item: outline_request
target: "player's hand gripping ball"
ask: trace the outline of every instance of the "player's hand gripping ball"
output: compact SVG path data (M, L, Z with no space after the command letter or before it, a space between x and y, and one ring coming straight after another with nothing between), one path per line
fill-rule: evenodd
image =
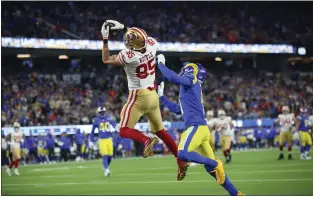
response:
M112 35L116 35L119 30L123 30L125 26L117 21L113 20L106 20L103 24L101 30L101 34L102 32L103 39L108 39L108 37Z

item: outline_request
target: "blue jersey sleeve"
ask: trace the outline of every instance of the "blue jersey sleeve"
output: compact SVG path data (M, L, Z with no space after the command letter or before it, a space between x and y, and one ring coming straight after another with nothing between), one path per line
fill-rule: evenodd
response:
M193 75L181 76L176 73L165 66L165 65L161 63L157 65L159 66L158 67L165 78L169 80L171 82L178 85L189 86L193 85L195 83L196 79Z
M161 95L160 100L164 105L165 106L168 108L169 108L169 110L176 114L181 114L181 110L180 106L176 103L173 102L169 100L164 96L162 96Z

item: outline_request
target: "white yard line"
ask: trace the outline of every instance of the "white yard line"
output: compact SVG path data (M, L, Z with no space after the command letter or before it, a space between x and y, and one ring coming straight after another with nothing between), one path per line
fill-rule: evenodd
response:
M59 163L46 165L32 164L25 166L21 165L21 167L36 167L41 166L58 165L68 165L79 164L83 165L85 163L91 163L100 162L100 159L96 159L98 160L87 160L79 162L73 161ZM171 155L165 155L163 156L157 156L145 158L141 157L137 157L121 158L115 159L113 160L122 161L141 160L146 160L162 158L174 157ZM267 152L276 151L276 149L258 149L256 150L238 151L232 151L233 154L238 154L256 152ZM218 156L222 156L222 154L220 151L216 154L214 155Z
M16 188L23 186L45 187L63 186L76 185L103 185L101 184L108 185L115 185L124 184L122 185L129 184L161 184L176 183L180 184L185 183L215 183L216 181L212 179L213 180L193 180L187 181L189 180L181 181L171 181L167 180L161 181L123 181L119 182L101 181L78 182L74 182L56 183L36 183L30 184L32 183L18 184L2 184L2 185L5 189L6 185L8 188L12 188L16 186ZM231 181L234 182L248 182L246 183L253 182L293 182L300 181L298 182L307 181L313 181L313 178L307 178L305 179L237 179Z
M313 169L306 170L298 169L293 169L289 170L253 170L235 171L231 171L226 173L229 174L246 174L265 173L283 173L302 172L313 172ZM118 177L132 176L133 177L146 177L144 176L150 177L167 176L171 176L175 177L177 175L174 173L131 173L121 174L123 173L114 174L114 172L113 171L113 176ZM56 178L56 179L60 178L81 177L81 175L79 174L69 174L67 175L39 175L40 178L45 178L52 179ZM188 175L206 175L206 172L204 171L202 172L189 172ZM32 175L31 177L25 176L20 176L19 179L34 179L34 177Z

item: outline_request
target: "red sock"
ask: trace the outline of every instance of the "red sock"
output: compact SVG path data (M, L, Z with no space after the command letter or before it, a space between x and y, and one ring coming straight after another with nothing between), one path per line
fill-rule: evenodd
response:
M165 144L168 148L173 154L176 158L177 156L178 147L177 145L171 136L163 129L157 132L156 133L156 134Z
M14 164L15 166L15 162L16 161L12 160L9 165L9 167L11 170Z
M288 146L288 151L291 152L292 150L292 146Z
M19 164L19 160L20 161L18 158L15 162L15 168L18 168Z
M283 145L280 145L279 147L280 151L283 151Z
M150 138L146 136L139 131L135 129L133 129L126 127L124 127L120 129L120 136L123 138L129 138L136 141L140 142L144 144L147 140L150 140Z

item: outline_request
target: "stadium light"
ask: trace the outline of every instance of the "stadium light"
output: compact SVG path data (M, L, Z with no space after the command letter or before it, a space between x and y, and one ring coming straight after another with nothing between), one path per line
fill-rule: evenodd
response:
M59 55L59 57L57 58L62 59L68 59L70 58L66 55Z
M299 47L298 50L298 54L301 55L306 55L306 49L303 47Z
M215 60L216 61L220 62L221 60L222 62L222 58L218 57L216 57Z
M19 59L25 58L29 58L32 56L29 54L17 54L17 58L21 58Z

